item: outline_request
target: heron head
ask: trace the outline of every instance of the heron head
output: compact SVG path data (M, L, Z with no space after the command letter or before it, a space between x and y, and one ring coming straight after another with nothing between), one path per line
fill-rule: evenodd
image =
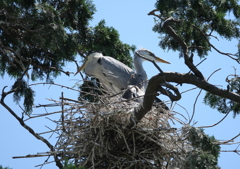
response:
M89 63L95 59L98 60L99 57L103 55L102 54L98 52L94 52L92 53L86 57L84 62L82 66L78 69L77 73L74 74L76 75L77 74L85 68Z
M153 53L150 51L146 49L141 49L136 52L138 56L142 58L143 60L152 61L164 63L170 64L170 63L158 57Z

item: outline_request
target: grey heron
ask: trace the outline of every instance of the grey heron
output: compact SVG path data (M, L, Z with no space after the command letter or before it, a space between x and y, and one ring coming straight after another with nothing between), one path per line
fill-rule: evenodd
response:
M165 63L170 64L170 63L158 57L150 51L145 49L140 49L134 53L134 65L136 72L135 72L130 68L121 62L111 57L107 56L103 56L102 53L96 52L90 54L86 59L83 65L80 67L75 75L81 71L81 70L85 69L85 73L89 76L93 77L98 79L105 89L110 90L113 94L118 93L125 89L127 89L128 85L137 85L145 94L145 90L147 86L147 75L142 65L143 61L149 60L152 61Z

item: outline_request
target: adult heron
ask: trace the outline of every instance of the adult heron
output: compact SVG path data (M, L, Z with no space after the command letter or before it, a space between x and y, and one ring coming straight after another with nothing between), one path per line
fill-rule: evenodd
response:
M79 69L75 75L81 71L81 70L85 69L85 73L89 76L93 77L98 79L104 88L108 90L111 90L112 93L118 93L125 89L127 89L128 85L137 85L145 94L145 92L147 85L147 75L143 67L142 62L148 60L158 62L160 62L170 64L170 63L158 57L150 51L145 49L140 49L134 53L134 65L136 72L135 72L130 68L121 62L111 57L107 56L103 56L102 53L96 52L90 54L86 59L84 63Z

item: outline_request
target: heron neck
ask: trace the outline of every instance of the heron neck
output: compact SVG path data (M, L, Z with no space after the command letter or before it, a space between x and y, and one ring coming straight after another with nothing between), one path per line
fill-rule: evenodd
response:
M135 53L134 56L134 66L137 74L141 75L144 82L145 81L148 79L147 76L147 75L143 67L143 63L144 59L140 57ZM147 84L146 82L144 86L145 88L146 90Z

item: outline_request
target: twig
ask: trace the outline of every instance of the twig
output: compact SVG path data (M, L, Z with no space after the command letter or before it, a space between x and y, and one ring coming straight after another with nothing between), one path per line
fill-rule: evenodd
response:
M33 86L42 84L45 85L53 85L58 86L62 88L64 88L75 91L80 92L80 90L77 90L67 86L53 83L33 83L35 84L31 84L27 86Z
M232 138L232 139L222 142L216 143L220 145L221 144L225 144L229 142L234 142L234 138L235 139L240 136L240 132L239 134Z
M186 108L177 103L175 103L179 106L183 109L184 109L188 116L188 118L190 121L190 117L188 112ZM173 111L171 112L175 112L176 111ZM176 112L176 113L177 113L178 112Z
M46 144L50 149L52 151L54 151L54 149L52 145L44 138L40 136L36 133L35 132L32 128L25 124L25 122L21 118L17 116L13 110L5 104L4 100L7 95L4 91L5 87L4 87L2 91L1 104L14 116L21 125L23 127L30 132L33 136L39 140L40 140ZM54 155L54 157L56 164L59 168L62 168L63 167L61 163L58 159L56 155ZM14 92L14 90L10 91L9 90L8 94Z
M37 155L32 155L20 156L16 156L12 157L13 159L22 158L28 158L39 157L43 157L48 156L50 155L48 154L44 155L36 154ZM56 154L52 154L49 156L54 156Z
M56 111L58 112L47 113L38 115L32 116L27 119L24 120L24 122L31 119L41 117L55 114L60 113L62 113L62 111Z
M199 97L202 91L202 89L201 89L198 94L195 100L193 107L193 112L190 120L188 124L190 124L194 116L195 112L196 104ZM211 77L212 75L218 71L222 69L220 68L216 70L208 77L207 82Z
M228 112L221 120L214 124L209 126L202 126L197 128L206 128L213 127L217 125L223 121L228 115L231 111L230 109Z
M236 61L240 64L240 60L237 58L231 57L233 56L237 56L235 54L227 53L222 52L215 47L216 46L212 45L206 36L198 27L193 24L190 25L192 26L198 30L203 36L209 45L213 48L219 53L223 55L225 55Z
M201 88L195 100L193 107L193 112L191 118L188 123L189 124L190 124L194 116L195 112L196 104L199 97L202 91L202 90Z
M64 102L62 98L62 104L61 102L62 108L61 106L62 110L62 116L61 114L62 122L62 128L63 132L66 132L64 121ZM64 95L63 97L63 92L61 92L61 96L63 99Z
M46 164L54 163L56 161L51 161L49 162L45 162L42 164L37 165L34 167L41 167Z
M220 152L234 152L238 154L239 156L240 154L239 155L240 150L220 150Z
M167 96L172 100L170 101L177 101L181 99L181 95L177 87L172 85L168 83L161 83L159 87L159 91L163 94ZM175 95L173 94L172 93L172 92L161 87L164 86L174 91Z
M194 87L194 88L189 89L182 92L180 93L182 94L188 92L192 90L198 89L198 87Z

